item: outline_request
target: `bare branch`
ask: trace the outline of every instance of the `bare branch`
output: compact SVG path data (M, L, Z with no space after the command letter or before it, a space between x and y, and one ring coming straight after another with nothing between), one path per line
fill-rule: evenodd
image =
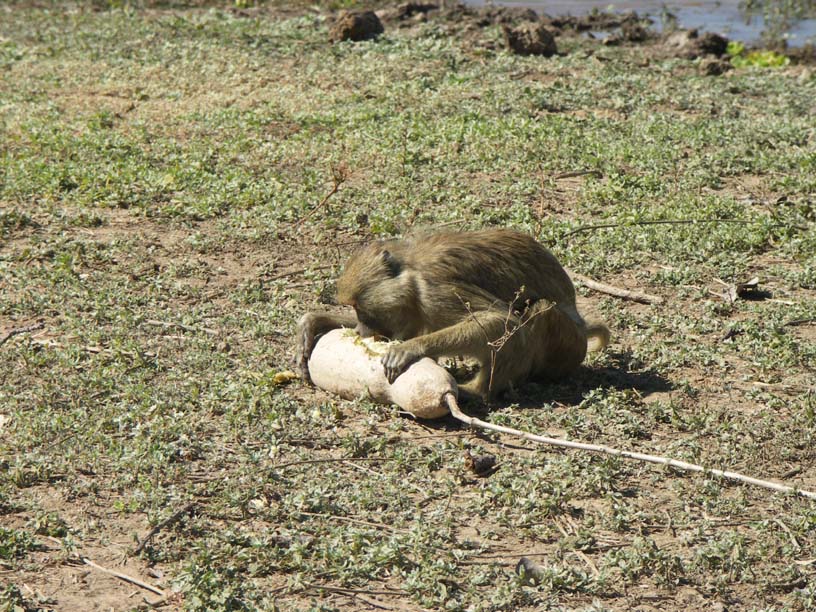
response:
M179 510L153 527L141 541L133 552L134 555L138 555L152 538L162 529L171 525L176 522L186 514L192 513L196 506L195 501L187 504Z
M164 598L164 593L161 589L126 574L106 568L95 563L87 558L83 557L80 560L85 564L93 568L108 574L126 582L130 583L152 592Z
M603 178L603 174L597 170L583 170L581 171L574 171L562 173L557 175L553 177L555 180L559 180L569 178L573 178L582 176L591 175L599 179Z
M708 468L678 460L664 457L629 451L622 450L606 446L565 440L537 435L507 427L490 423L464 414L459 408L456 398L453 394L449 393L444 398L453 417L469 425L488 430L508 434L528 440L549 445L593 452L633 459L641 461L663 465L686 471L699 472L709 475L754 485L784 493L794 493L800 496L816 500L816 493L769 481L760 479L734 472Z
M16 335L27 333L41 329L45 326L43 321L39 321L33 324L17 328L14 328L5 333L0 339L0 347L7 341L11 338Z
M316 212L324 207L328 202L330 198L338 192L341 185L348 179L349 171L345 164L341 164L336 165L332 164L330 168L332 175L333 185L331 189L318 205L314 207L308 212L296 223L294 227L298 228Z
M515 294L514 298L508 305L508 309L504 324L505 331L503 335L495 339L491 340L484 326L471 310L470 303L466 301L457 293L456 295L471 317L482 331L486 343L490 348L490 373L488 383L488 396L492 390L497 356L499 352L514 334L528 323L535 317L547 311L556 304L550 303L549 307L525 318L530 309L529 302L520 314L515 311L513 307L515 303L524 292L525 288L523 285ZM517 316L520 322L511 326L511 320ZM498 299L491 304L490 309L499 304Z
M168 322L156 320L146 320L145 323L152 326L158 326L168 328L176 328L185 331L197 333L198 332L202 332L209 335L217 335L219 331L202 327L200 328L174 322Z
M324 264L326 265L313 266L302 268L297 269L284 272L271 276L266 280L273 281L278 280L292 276L298 275L303 273L309 270L321 270L330 268L334 267L334 264Z
M714 218L716 219L685 219L673 220L669 219L655 220L648 220L628 222L595 224L581 226L566 233L561 236L562 239L584 232L600 229L606 229L635 226L664 225L681 225L710 224L715 223L748 225L758 223L759 220ZM773 223L771 227L786 227L790 225L779 223ZM804 231L806 228L799 226L790 226Z
M641 303L650 304L661 304L665 302L662 297L625 289L599 282L592 279L576 273L570 270L566 270L569 275L574 279L580 282L590 289L613 296Z

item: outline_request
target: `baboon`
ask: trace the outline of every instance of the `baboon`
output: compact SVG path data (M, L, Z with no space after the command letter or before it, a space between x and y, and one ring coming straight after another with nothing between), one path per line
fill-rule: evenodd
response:
M403 342L391 346L381 360L390 383L407 367L422 357L465 357L477 360L480 368L473 378L459 387L464 394L486 399L529 379L557 379L575 370L585 358L589 340L593 351L609 344L609 329L601 323L587 324L577 310L574 286L564 269L550 251L526 234L509 230L486 230L471 232L446 232L371 243L353 254L337 282L338 302L354 307L355 314L309 313L301 318L298 328L298 360L302 375L308 381L308 359L319 335L338 327L354 328L363 337L375 335Z

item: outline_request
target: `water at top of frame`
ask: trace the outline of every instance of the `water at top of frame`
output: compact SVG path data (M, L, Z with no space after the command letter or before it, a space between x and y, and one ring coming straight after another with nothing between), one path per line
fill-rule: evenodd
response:
M751 43L759 41L764 27L764 22L761 15L746 16L740 9L738 0L690 0L686 1L634 0L626 0L614 2L599 2L591 0L515 0L488 2L481 0L466 0L466 4L481 6L488 4L499 6L532 8L538 12L553 16L569 15L576 16L586 15L594 10L609 11L619 13L635 11L641 16L650 17L657 31L662 28L662 16L666 11L676 17L679 28L698 28L703 31L715 32L726 36L731 39ZM806 44L816 44L816 18L802 20L794 24L788 31L786 36L789 46L798 46Z

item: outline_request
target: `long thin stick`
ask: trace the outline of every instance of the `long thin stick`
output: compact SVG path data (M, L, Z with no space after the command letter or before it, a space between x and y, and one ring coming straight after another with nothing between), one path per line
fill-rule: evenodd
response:
M331 592L356 595L360 594L369 595L385 595L400 596L404 597L406 594L401 591L390 589L375 590L357 589L310 583L304 585L304 590L323 590Z
M567 270L569 276L585 285L587 287L593 290L636 302L648 304L662 304L664 301L662 297L625 289L599 282L571 271Z
M564 172L553 177L555 180L559 180L569 178L573 178L588 175L592 175L599 179L603 177L603 175L600 171L594 170L583 170L579 171Z
M217 335L219 331L203 327L196 327L174 322L168 322L150 319L145 321L146 325L159 326L167 328L177 328L184 331L195 332L203 332L209 335Z
M161 530L171 525L179 520L183 516L191 512L196 506L195 501L187 504L182 508L174 513L170 516L159 523L152 528L141 541L133 552L134 555L140 554L150 540Z
M333 182L332 188L317 206L308 211L300 220L296 222L294 227L298 228L316 212L324 207L331 197L338 192L340 187L347 180L347 170L343 167L337 167L331 166Z
M606 229L623 227L657 225L682 225L697 224L724 223L741 224L746 225L759 222L758 220L717 218L715 219L701 219L649 220L629 222L611 223L596 224L581 226L562 235L563 239L579 233L599 229ZM777 223L772 226L781 226L786 224Z
M18 328L11 329L3 335L0 339L0 346L13 337L13 336L38 330L44 327L44 321L39 321L33 324Z
M305 460L301 460L275 465L271 469L282 469L288 467L300 465L320 463L345 462L346 461L370 461L377 462L384 461L384 458L374 457L339 457L335 458L322 458Z
M576 449L633 459L646 462L664 465L687 471L698 472L746 483L785 493L793 493L808 498L816 500L816 493L748 476L734 472L708 468L678 460L652 455L622 450L606 446L586 443L569 441L537 435L507 427L486 422L474 417L467 416L461 411L455 397L451 392L444 397L452 416L469 425L484 429L508 434L535 442L561 447Z
M266 279L270 281L273 281L304 273L309 270L321 270L330 268L334 267L334 264L325 264L325 265L306 267L288 271L276 274Z
M152 592L162 597L164 596L164 592L160 589L131 576L103 567L95 563L84 557L81 558L83 563L93 568L135 585Z
M166 595L154 601L149 601L145 596L143 599L143 603L136 606L135 610L153 610L162 607L166 605L171 601L169 600L178 594L172 593L170 595Z
M816 318L804 318L802 319L798 319L785 322L782 326L795 326L804 325L812 323L816 323Z
M352 596L358 599L371 606L377 608L384 610L394 610L395 608L386 605L371 598L366 597L359 593Z

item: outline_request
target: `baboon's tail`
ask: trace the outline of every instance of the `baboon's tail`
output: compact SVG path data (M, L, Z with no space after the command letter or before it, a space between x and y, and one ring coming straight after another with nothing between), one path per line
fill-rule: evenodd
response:
M592 323L588 323L586 329L588 341L588 351L592 352L599 351L608 346L611 336L609 328L605 324L594 322Z

